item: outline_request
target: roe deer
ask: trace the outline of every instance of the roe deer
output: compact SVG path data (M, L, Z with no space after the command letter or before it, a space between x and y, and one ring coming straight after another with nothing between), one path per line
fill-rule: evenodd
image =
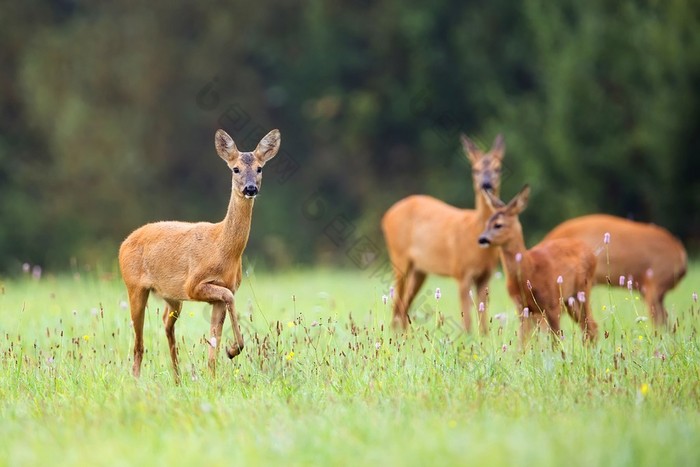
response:
M525 246L522 229L518 216L526 207L530 190L527 184L507 205L489 193L484 193L494 210L477 242L483 247L500 246L502 264L507 276L507 291L516 305L521 321L520 336L524 351L526 341L530 333L532 321L537 314L539 322L543 317L554 335L560 335L560 317L562 308L566 308L571 317L578 323L583 331L584 341L593 340L597 337L597 326L590 309L590 292L595 270L595 258L592 250L585 242L575 239L544 240L528 250Z
M241 352L244 344L234 308L234 294L241 282L241 257L248 241L254 200L260 189L262 168L277 152L280 146L280 133L276 128L263 137L254 152L240 152L231 137L222 129L215 133L215 149L232 171L232 189L226 217L219 223L200 222L196 223L169 221L147 224L134 231L122 243L119 253L119 262L122 276L127 288L135 337L133 371L134 376L139 377L144 348L143 342L144 310L151 291L163 298L166 304L163 317L176 383L180 381L174 326L181 311L182 301L188 300L207 302L213 305L210 331L212 336L208 359L210 370L215 373L215 360L220 342L223 324L228 311L236 341L227 351L228 357L233 358Z
M667 324L668 315L663 303L664 296L670 290L684 277L687 267L687 254L681 242L665 229L655 225L637 222L609 215L594 214L568 220L553 229L544 239L569 238L577 238L585 242L593 249L597 257L597 263L595 279L596 283L626 286L628 282L642 293L649 309L649 314L654 324L658 326Z
M382 218L382 228L396 280L396 297L393 307L393 325L406 329L410 321L407 311L429 272L455 278L459 283L463 321L467 331L471 330L471 289L476 284L478 302L487 305L488 282L498 262L498 254L496 248L482 249L476 248L476 241L491 213L481 192L482 188L499 193L501 164L506 146L501 135L497 136L490 151L485 154L469 139L462 134L461 139L464 150L471 164L476 204L476 210L456 208L429 196L415 195L400 200L389 209ZM482 332L487 333L487 314L485 310L477 314Z

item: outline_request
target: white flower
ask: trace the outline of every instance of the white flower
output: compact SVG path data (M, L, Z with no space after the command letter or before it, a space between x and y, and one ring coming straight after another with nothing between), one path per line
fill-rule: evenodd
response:
M524 307L522 313L523 313L523 317L528 318L529 316L529 309L528 307Z
M435 299L438 300L441 298L441 292L439 286L435 291Z
M212 348L216 348L217 344L217 340L216 337L212 337L207 341Z
M560 275L559 275L556 280L559 285L563 284L563 277Z
M609 232L605 232L603 240L604 244L606 244L606 245L610 243L610 234Z
M573 307L575 303L575 300L573 296L572 296L568 298L568 303L569 307Z
M379 342L375 342L375 349L378 350L381 348L381 343Z
M692 294L692 298L695 303L699 302L698 301L698 296L697 292L693 292Z
M619 278L619 286L622 287L625 285L625 276L623 275L622 274Z
M630 278L627 282L627 287L629 291L632 291L633 289L633 283L631 279Z

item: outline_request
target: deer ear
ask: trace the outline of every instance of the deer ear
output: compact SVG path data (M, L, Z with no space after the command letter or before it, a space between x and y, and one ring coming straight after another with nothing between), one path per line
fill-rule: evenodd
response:
M461 133L460 137L463 148L465 154L472 164L481 158L482 154L481 152L472 140L471 140L465 135Z
M260 142L254 152L256 156L261 162L265 163L276 155L279 149L281 141L281 136L279 130L275 129L269 132Z
M221 129L218 129L215 135L215 147L218 154L221 158L227 162L231 161L232 158L238 154L238 150L233 140L228 133Z
M514 214L516 215L522 212L527 206L529 198L530 192L530 187L526 184L521 190L508 204L506 208L509 214Z
M505 203L498 198L497 196L493 195L490 191L485 189L481 189L482 194L492 211L495 211L504 207Z
M502 134L498 134L495 139L491 148L490 153L491 155L499 160L502 160L506 149L505 142Z

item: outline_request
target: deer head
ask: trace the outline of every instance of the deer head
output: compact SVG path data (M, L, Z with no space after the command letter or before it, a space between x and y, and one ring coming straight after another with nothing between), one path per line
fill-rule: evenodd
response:
M461 139L464 151L471 164L474 187L492 192L498 193L500 186L500 180L502 160L505 152L505 145L503 136L499 134L496 137L490 150L486 153L482 152L466 135L461 135Z
M215 135L215 146L218 154L227 164L232 171L232 190L240 196L250 199L255 198L259 192L262 179L262 169L266 162L273 158L279 150L281 139L279 130L275 129L262 138L255 150L251 152L239 152L232 138L223 130L219 129Z
M507 204L506 204L497 197L491 194L488 190L482 189L487 202L494 212L487 222L485 229L479 237L478 242L480 246L485 248L492 245L497 246L503 245L515 236L522 235L522 229L519 221L518 216L527 206L530 190L529 186L525 185L517 195Z

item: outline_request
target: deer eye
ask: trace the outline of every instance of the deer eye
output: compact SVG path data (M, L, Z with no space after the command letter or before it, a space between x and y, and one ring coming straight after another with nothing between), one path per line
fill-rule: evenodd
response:
M494 223L494 228L497 229L497 230L502 228L503 226L504 225L500 223L496 223L495 225Z
M240 171L241 170L237 167L234 167L233 169L233 173L234 173L238 174Z
M258 167L257 169L257 173L262 173L262 167Z

